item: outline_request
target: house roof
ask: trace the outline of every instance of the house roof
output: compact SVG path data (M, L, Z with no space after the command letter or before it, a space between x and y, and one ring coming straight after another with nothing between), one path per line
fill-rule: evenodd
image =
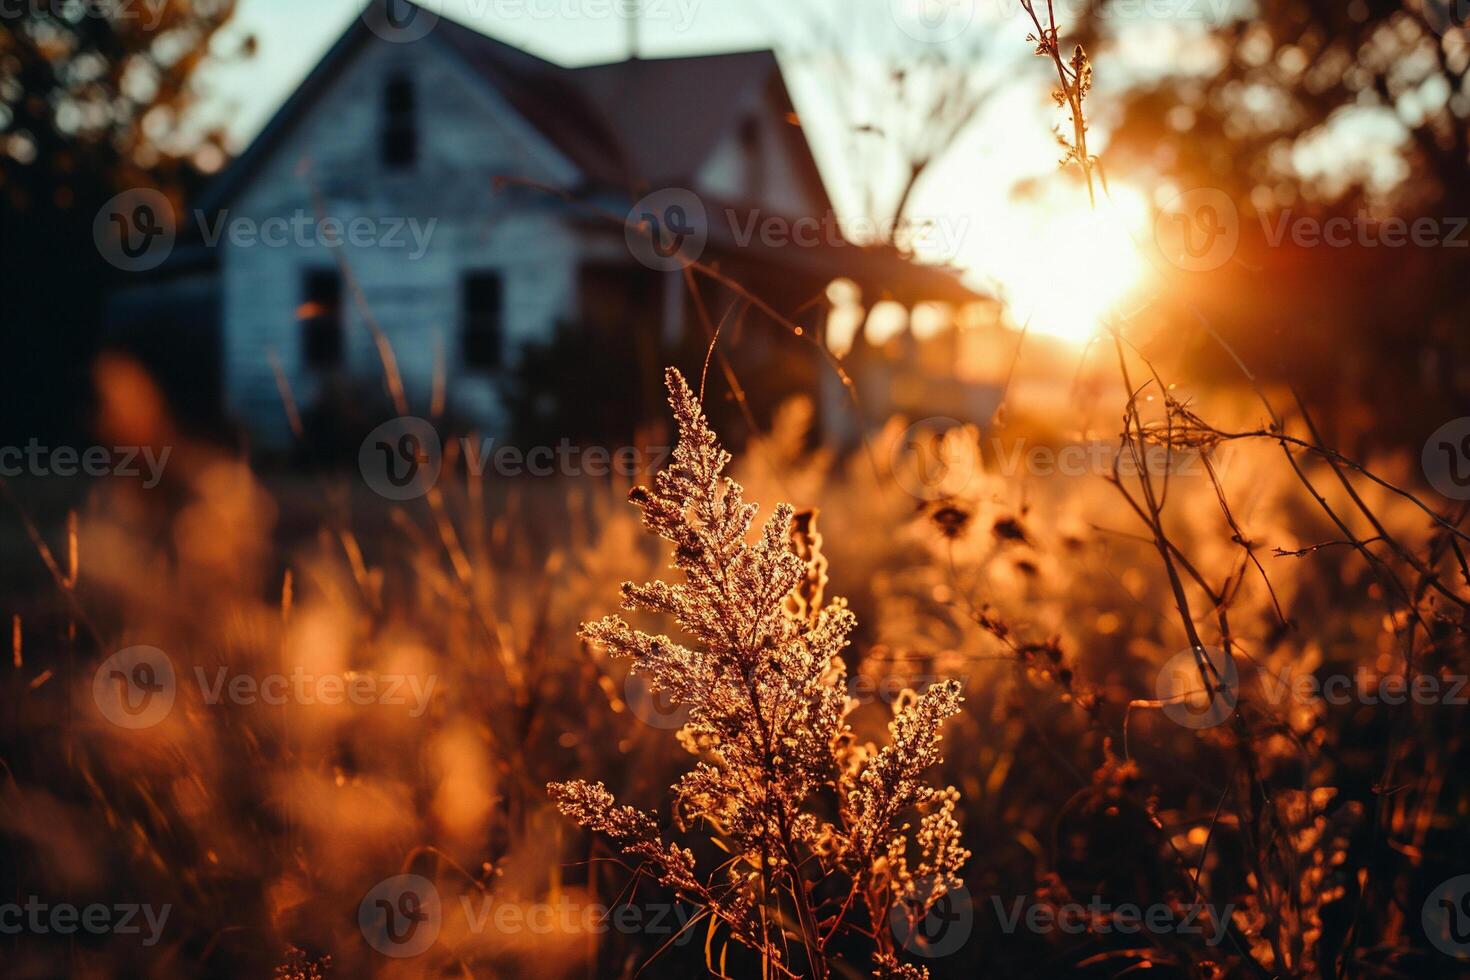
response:
M640 59L576 68L565 68L443 17L426 40L437 38L491 85L528 122L581 170L591 183L632 191L690 180L737 116L733 109L752 91L772 84L789 112L790 104L776 58L770 50L659 59ZM354 53L373 36L365 17L358 17L244 152L206 188L200 205L209 211L224 205L283 139ZM805 179L822 204L827 205L825 190L803 139Z
M781 74L773 52L762 51L649 60L632 60L577 69L572 74L584 95L610 123L631 176L638 180L656 183L689 177L709 158L718 140L728 131L735 114L727 108Z
M427 40L437 39L498 92L520 115L581 170L590 184L640 195L652 187L687 186L740 115L735 111L755 94L794 121L796 115L774 53L768 50L654 59L636 59L577 68L563 67L441 16ZM205 212L223 208L270 156L361 47L376 38L365 17L359 15L244 152L205 188L198 203ZM798 249L756 259L792 262L791 252L801 253L798 263L812 270L851 275L856 269L921 290L934 298L963 300L977 296L948 269L911 262L889 247ZM793 128L797 176L820 213L833 210L805 135Z

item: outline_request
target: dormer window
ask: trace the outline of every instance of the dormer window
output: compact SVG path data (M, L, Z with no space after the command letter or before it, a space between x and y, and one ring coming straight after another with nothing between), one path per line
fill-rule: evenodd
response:
M417 158L418 143L416 90L412 77L405 73L390 75L384 90L384 120L382 134L381 155L384 166L391 170L408 170L413 168Z

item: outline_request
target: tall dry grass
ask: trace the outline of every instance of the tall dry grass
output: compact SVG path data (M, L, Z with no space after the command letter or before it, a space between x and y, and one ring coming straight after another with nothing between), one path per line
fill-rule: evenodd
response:
M1145 964L1180 975L1451 974L1421 931L1417 899L1462 863L1464 710L1449 704L1335 705L1280 695L1282 676L1427 673L1447 680L1466 669L1462 511L1440 523L1400 489L1413 483L1407 458L1375 460L1371 476L1315 447L1303 412L1274 418L1248 394L1207 393L1187 408L1183 389L1118 382L1111 401L1128 421L1118 451L1168 442L1183 472L1039 477L1012 471L989 437L1022 438L1030 424L1018 416L988 434L956 429L932 447L908 442L897 419L851 457L805 450L810 408L797 400L735 467L750 497L818 504L831 595L847 596L858 623L843 655L857 736L879 741L901 692L952 677L965 697L934 778L955 786L973 938L943 958L897 954L942 976L1078 967L1108 976ZM552 812L545 782L588 777L667 822L664 792L688 757L656 716L650 725L622 663L576 640L578 625L606 607L617 581L656 579L667 557L642 534L624 484L577 480L490 493L457 468L424 500L389 507L341 473L308 485L259 479L239 460L186 449L160 493L108 483L62 528L37 527L33 569L50 591L19 610L18 644L6 673L4 820L8 894L171 906L158 946L124 936L5 939L15 975L252 976L329 960L336 975L682 975L715 964L733 975L759 974L761 958L700 929L692 942L578 921L549 933L484 928L475 903L676 905L678 896ZM285 672L436 679L421 716L405 705L209 704L192 681L157 727L130 732L102 719L92 698L93 672L112 652L137 643L161 648L187 677ZM1071 899L1232 909L1218 947L1190 935L1003 931L991 903L1020 897L1061 906ZM375 883L400 872L425 876L446 900L438 943L417 958L390 960L368 945L355 911ZM1196 646L1230 651L1239 703L1224 724L1195 730L1168 719L1155 682L1163 664ZM833 943L833 961L861 963L880 923ZM1206 401L1232 420L1222 433L1199 421ZM800 922L775 917L770 926L799 942ZM1123 366L1143 377L1143 355L1124 350Z

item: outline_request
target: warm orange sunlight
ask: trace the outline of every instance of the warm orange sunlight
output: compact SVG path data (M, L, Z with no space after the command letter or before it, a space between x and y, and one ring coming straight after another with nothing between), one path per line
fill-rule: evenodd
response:
M1032 331L1081 342L1091 337L1106 316L1118 312L1123 301L1138 291L1148 268L1139 244L1147 233L1147 199L1133 188L1114 185L1109 195L1100 195L1093 209L1083 188L1055 187L1013 204L1014 219L1006 233L988 244L988 252L978 270L991 275L1018 325L1029 323Z
M533 976L540 980L880 980L1470 977L1470 289L1470 0L1096 3L1083 0L0 0L0 230L0 334L8 394L0 421L0 978L382 980Z

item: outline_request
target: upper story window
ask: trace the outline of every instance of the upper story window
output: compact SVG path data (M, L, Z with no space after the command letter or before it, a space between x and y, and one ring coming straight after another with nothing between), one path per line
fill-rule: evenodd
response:
M503 284L499 273L488 271L477 271L465 274L462 284L462 350L465 366L470 369L491 370L499 367L502 361L503 307Z
M417 100L414 79L406 73L398 73L389 77L384 89L384 111L381 148L381 158L385 167L394 170L410 170L416 163L418 152Z
M302 282L302 301L297 310L297 319L301 325L303 361L309 367L328 370L341 364L343 357L343 339L342 280L338 270L334 268L306 269Z

